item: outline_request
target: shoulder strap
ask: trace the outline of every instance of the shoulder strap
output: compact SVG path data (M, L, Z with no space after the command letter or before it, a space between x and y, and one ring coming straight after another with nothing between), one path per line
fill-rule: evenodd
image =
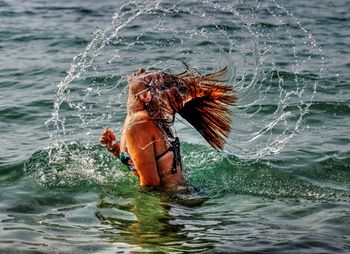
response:
M164 152L157 156L156 155L156 160L158 160L170 151L173 151L173 147L171 145L169 148L164 151Z

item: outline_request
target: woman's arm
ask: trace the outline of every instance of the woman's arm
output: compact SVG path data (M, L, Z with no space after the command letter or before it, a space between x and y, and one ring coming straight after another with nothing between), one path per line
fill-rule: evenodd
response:
M154 122L146 122L146 123L134 125L128 128L126 132L126 136L128 147L128 152L130 156L136 167L136 169L140 178L140 186L160 186L160 179L156 163L154 151L154 140L152 135L154 127Z

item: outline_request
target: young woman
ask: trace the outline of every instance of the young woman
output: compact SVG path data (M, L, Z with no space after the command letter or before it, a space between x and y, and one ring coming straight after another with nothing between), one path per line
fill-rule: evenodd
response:
M171 127L176 113L178 113L198 130L207 141L217 150L221 150L231 130L232 113L229 107L236 102L233 87L224 83L220 78L226 74L226 68L216 73L201 75L193 69L188 68L185 72L177 75L160 72L151 72L141 69L128 77L129 89L129 95L127 105L127 112L120 143L113 143L117 139L110 129L105 130L100 139L101 143L106 145L107 149L129 167L134 174L139 176L141 186L161 187L167 190L174 190L186 184L182 173L183 169L180 154L180 146L179 139L172 134Z

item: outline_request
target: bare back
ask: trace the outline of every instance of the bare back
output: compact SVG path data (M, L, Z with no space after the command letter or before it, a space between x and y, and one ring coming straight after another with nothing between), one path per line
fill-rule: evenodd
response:
M125 123L123 133L121 139L121 151L129 153L136 167L140 180L140 184L144 186L160 186L168 189L172 189L185 184L185 180L182 174L182 167L177 165L174 171L174 152L169 149L170 144L167 140L162 131L160 130L155 121L149 120L147 116L141 114L137 114L132 117L127 117Z

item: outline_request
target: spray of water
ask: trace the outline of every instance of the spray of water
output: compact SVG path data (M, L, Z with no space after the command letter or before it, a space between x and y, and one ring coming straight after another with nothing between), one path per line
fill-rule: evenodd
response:
M125 114L125 107L127 89L126 76L140 67L155 68L174 72L181 71L183 61L204 73L228 66L230 71L230 81L236 88L240 100L235 110L233 130L225 151L242 158L255 160L280 153L285 146L299 132L303 129L303 117L307 114L317 90L317 78L312 75L322 73L324 64L321 52L310 32L306 30L293 14L274 0L248 3L244 1L171 1L159 0L137 1L125 1L115 13L110 24L105 29L98 29L84 49L74 58L65 78L59 83L51 117L46 123L51 137L50 152L50 160L52 164L67 156L67 145L72 142L83 142L85 147L97 143L100 134L105 126L112 126L119 134ZM93 168L96 161L81 157L77 160L83 160ZM180 127L178 132L183 130L189 138L188 126ZM181 139L190 143L197 138ZM313 70L314 66L319 66L319 70ZM192 135L200 137L193 131Z

